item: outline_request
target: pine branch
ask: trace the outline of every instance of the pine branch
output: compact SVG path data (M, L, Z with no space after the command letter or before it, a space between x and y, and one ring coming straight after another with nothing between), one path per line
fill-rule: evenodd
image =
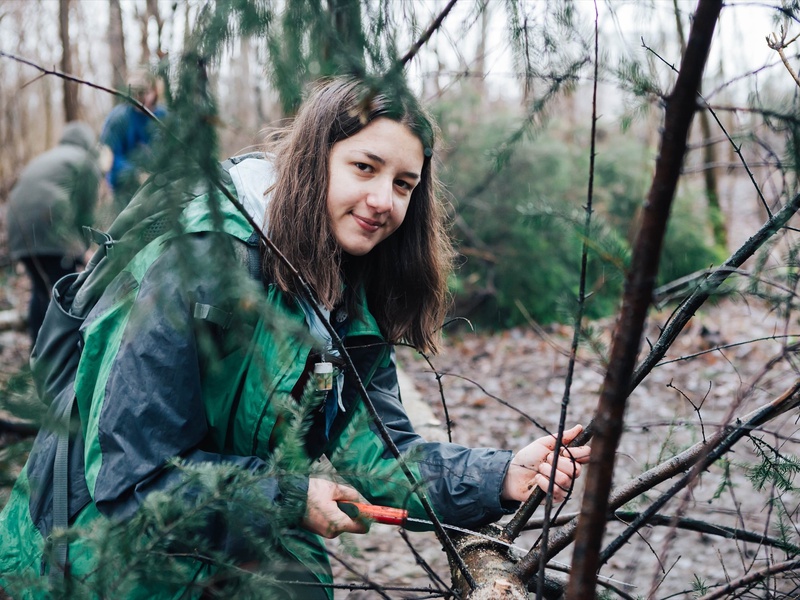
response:
M717 290L721 284L747 260L773 235L800 209L800 194L798 194L776 213L753 235L722 264L709 275L702 285L697 287L688 299L682 303L672 320L664 326L661 334L649 353L636 369L632 377L630 391L636 388L661 359L700 306Z
M346 374L354 383L372 421L375 425L381 438L399 465L404 475L410 483L447 554L460 570L469 586L474 589L476 585L474 580L441 523L424 491L422 483L417 480L405 461L372 402L348 352L339 336L319 307L313 290L298 271L275 245L245 208L221 182L215 173L208 173L209 182L232 203L258 235L260 239L270 250L289 270L298 283L301 293L325 327L346 364ZM164 129L163 123L159 120L139 102L123 93L75 77L58 71L46 69L32 62L0 51L0 56L4 56L39 69L44 75L52 75L92 87L126 99L142 109L147 115ZM183 143L172 135L177 142Z
M659 514L654 514L648 518L647 526L667 526L710 535L777 548L792 554L800 555L800 546L789 544L782 540L747 530L710 523L704 520ZM627 511L617 511L612 514L615 519L625 523L630 523L641 516L641 512Z
M748 543L753 543L779 549L795 555L800 555L800 546L790 544L783 540L748 530L711 523L707 520L703 520L673 515L667 515L658 513L651 516L648 521L647 526L667 526ZM625 523L630 523L640 516L642 512L621 510L617 510L610 515L609 520L615 520ZM552 526L564 526L576 520L580 513L574 512L561 515L551 521ZM544 519L529 520L523 531L537 530L543 527Z

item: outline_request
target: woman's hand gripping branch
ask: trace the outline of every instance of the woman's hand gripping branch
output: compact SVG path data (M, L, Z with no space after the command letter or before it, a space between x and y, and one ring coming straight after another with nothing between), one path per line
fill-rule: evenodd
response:
M548 489L555 455L556 437L551 435L537 439L514 455L504 479L501 497L505 500L525 501L532 492L533 488L537 486L546 492ZM568 444L583 431L582 425L577 425L568 430L564 431L555 474L553 497L556 502L563 501L573 486L574 481L580 474L582 464L589 462L590 446L567 448Z

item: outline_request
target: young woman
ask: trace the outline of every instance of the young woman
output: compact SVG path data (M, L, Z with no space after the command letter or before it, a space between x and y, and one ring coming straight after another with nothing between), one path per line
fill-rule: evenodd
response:
M260 245L250 221L222 194L197 192L179 216L183 234L163 233L135 254L109 286L82 326L83 349L74 388L81 426L81 452L70 468L70 520L80 527L104 522L132 524L155 503L180 500L186 510L157 525L148 520L142 536L159 542L163 557L181 556L193 580L186 590L167 583L163 576L116 561L113 549L100 558L96 546L80 538L69 545L73 587L111 578L105 565L111 561L130 581L118 584L116 597L175 597L220 584L219 556L266 575L264 598L331 598L330 570L320 538L367 531L367 524L342 512L337 501L361 501L406 508L412 517L427 518L416 488L425 492L440 520L468 527L490 522L509 512L537 486L547 489L553 459L554 438L540 438L517 452L423 441L412 429L399 397L393 343L404 341L423 351L435 351L446 306L446 283L451 258L433 167L435 126L411 95L380 94L354 79L333 79L316 86L290 127L278 135L269 155L236 158L226 168L229 191L268 235L282 256ZM0 581L11 590L20 575L58 570L42 546L52 527L49 460L36 446L0 519ZM562 500L590 451L582 446L559 458L555 496ZM368 414L359 381L413 477L411 483ZM219 496L202 469L219 464L228 483L235 479L232 496ZM176 539L163 531L193 514L190 539ZM260 249L260 282L248 276L241 257L252 256L254 247ZM317 459L325 455L335 471L321 472ZM167 197L170 187L139 193ZM578 425L564 434L567 444L581 431ZM273 540L270 552L264 555L265 540ZM333 328L345 347L333 342Z

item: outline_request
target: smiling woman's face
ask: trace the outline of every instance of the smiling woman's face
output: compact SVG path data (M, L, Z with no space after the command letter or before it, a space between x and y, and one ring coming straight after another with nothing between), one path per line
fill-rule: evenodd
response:
M327 207L334 236L343 251L355 256L363 256L388 237L402 224L408 208L412 192L419 181L423 165L423 144L408 127L390 119L381 117L375 120L356 134L334 144L331 149L329 163L329 181Z

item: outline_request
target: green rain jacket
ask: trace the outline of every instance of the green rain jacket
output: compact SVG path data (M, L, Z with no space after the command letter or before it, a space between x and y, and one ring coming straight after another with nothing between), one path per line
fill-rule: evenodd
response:
M163 234L139 251L109 285L82 325L83 350L74 387L81 427L70 458L69 523L88 526L97 520L121 521L132 518L152 493L179 491L191 504L193 491L182 484L187 474L169 462L178 456L187 464L232 464L254 473L264 472L281 438L281 429L291 418L282 399L307 397L299 393L319 345L312 335L286 335L287 330L314 331L313 316L306 305L272 285L249 278L238 256L245 245L258 243L249 222L220 193L218 210L202 194L189 201L181 216L185 235ZM424 441L414 432L401 402L394 355L364 303L361 317L341 323L343 341L365 387L390 434L442 521L472 527L500 518L511 507L501 504L500 491L512 452L492 449L471 449L455 444ZM373 503L408 508L411 517L427 516L369 416L350 377L343 377L340 397L326 399L321 410L311 410L312 422L304 438L311 460L325 454L339 474ZM37 577L50 569L43 548L52 527L52 435L43 429L0 517L0 582L15 598L38 597L16 587L20 576ZM273 180L271 162L247 157L230 169L230 188L258 223L266 212L264 192ZM296 525L304 513L308 473L286 473L259 481L263 503L277 507ZM244 562L248 556L243 533L228 522L211 519L201 533L210 546ZM96 569L94 554L78 540L70 544L71 573L78 578ZM180 597L185 590L170 590L148 585L146 575L126 597ZM322 581L330 580L321 540L314 540L318 550L302 556ZM280 537L272 521L255 519L248 526L251 532ZM220 272L196 265L218 265L228 259L233 266Z

